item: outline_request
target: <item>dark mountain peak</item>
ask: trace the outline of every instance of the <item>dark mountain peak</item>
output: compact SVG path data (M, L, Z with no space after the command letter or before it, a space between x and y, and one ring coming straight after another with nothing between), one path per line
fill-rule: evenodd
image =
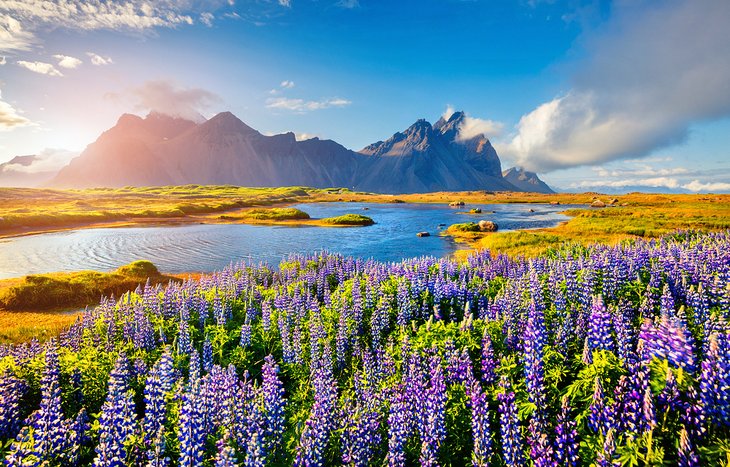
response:
M144 121L140 116L134 114L124 113L119 118L116 123L115 127L131 127L136 126L140 124Z
M257 131L247 125L232 113L228 111L225 111L217 114L200 126L208 130L214 130L215 132L226 133L231 133L254 134L258 133Z
M15 156L10 160L4 163L0 164L0 168L3 168L12 165L29 166L38 159L38 155L25 155L23 156Z
M502 172L503 178L522 191L545 193L554 193L554 191L544 182L540 179L536 173L528 171L521 167L513 167Z
M462 125L466 117L465 111L456 111L451 114L447 120L442 116L434 126L434 129L444 136L447 141L452 142L456 140Z

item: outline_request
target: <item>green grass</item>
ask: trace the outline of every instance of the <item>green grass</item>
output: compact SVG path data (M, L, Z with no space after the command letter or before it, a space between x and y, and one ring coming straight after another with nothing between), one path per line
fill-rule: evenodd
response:
M251 220L272 221L295 220L301 220L310 219L310 215L305 212L295 208L257 208L244 211L235 216L220 216L221 219L228 220Z
M101 296L119 296L125 292L134 289L140 284L144 284L148 278L153 282L166 282L171 278L161 275L155 266L149 261L136 261L109 273L91 271L30 275L26 276L20 280L12 280L4 286L0 285L0 308L6 311L36 311L81 308L98 302Z
M319 221L323 224L331 225L344 226L367 226L372 225L375 223L372 218L363 215L357 214L347 214L335 217L324 218Z
M468 222L466 223L459 223L451 225L447 230L453 232L481 232L478 224L474 222Z

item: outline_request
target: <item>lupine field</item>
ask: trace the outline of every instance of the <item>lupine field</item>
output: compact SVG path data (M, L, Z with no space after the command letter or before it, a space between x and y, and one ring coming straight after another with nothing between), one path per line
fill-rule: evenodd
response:
M710 234L682 232L656 240L614 246L568 247L537 259L513 259L482 252L461 263L445 259L421 258L389 265L327 254L291 258L276 267L240 265L204 278L162 288L148 286L92 309L55 341L0 347L0 440L5 465L73 466L386 465L504 465L513 466L724 465L730 454L730 232Z

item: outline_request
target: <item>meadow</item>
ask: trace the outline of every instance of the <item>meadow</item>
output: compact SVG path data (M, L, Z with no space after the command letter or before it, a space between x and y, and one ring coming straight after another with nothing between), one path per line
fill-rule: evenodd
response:
M421 258L386 264L326 254L291 258L277 267L241 265L195 280L143 287L88 311L55 341L0 347L0 447L8 465L253 465L454 465L601 465L723 465L730 462L730 326L730 233L685 232L612 246L565 245L548 256L530 259L480 252L461 262L449 259Z

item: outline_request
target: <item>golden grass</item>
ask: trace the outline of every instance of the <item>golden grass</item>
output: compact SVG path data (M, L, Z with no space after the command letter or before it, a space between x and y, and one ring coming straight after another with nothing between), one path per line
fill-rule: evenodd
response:
M43 341L47 340L60 334L65 329L75 322L78 316L78 312L52 312L48 311L38 312L21 312L0 310L0 344L17 343L26 342L34 338Z

